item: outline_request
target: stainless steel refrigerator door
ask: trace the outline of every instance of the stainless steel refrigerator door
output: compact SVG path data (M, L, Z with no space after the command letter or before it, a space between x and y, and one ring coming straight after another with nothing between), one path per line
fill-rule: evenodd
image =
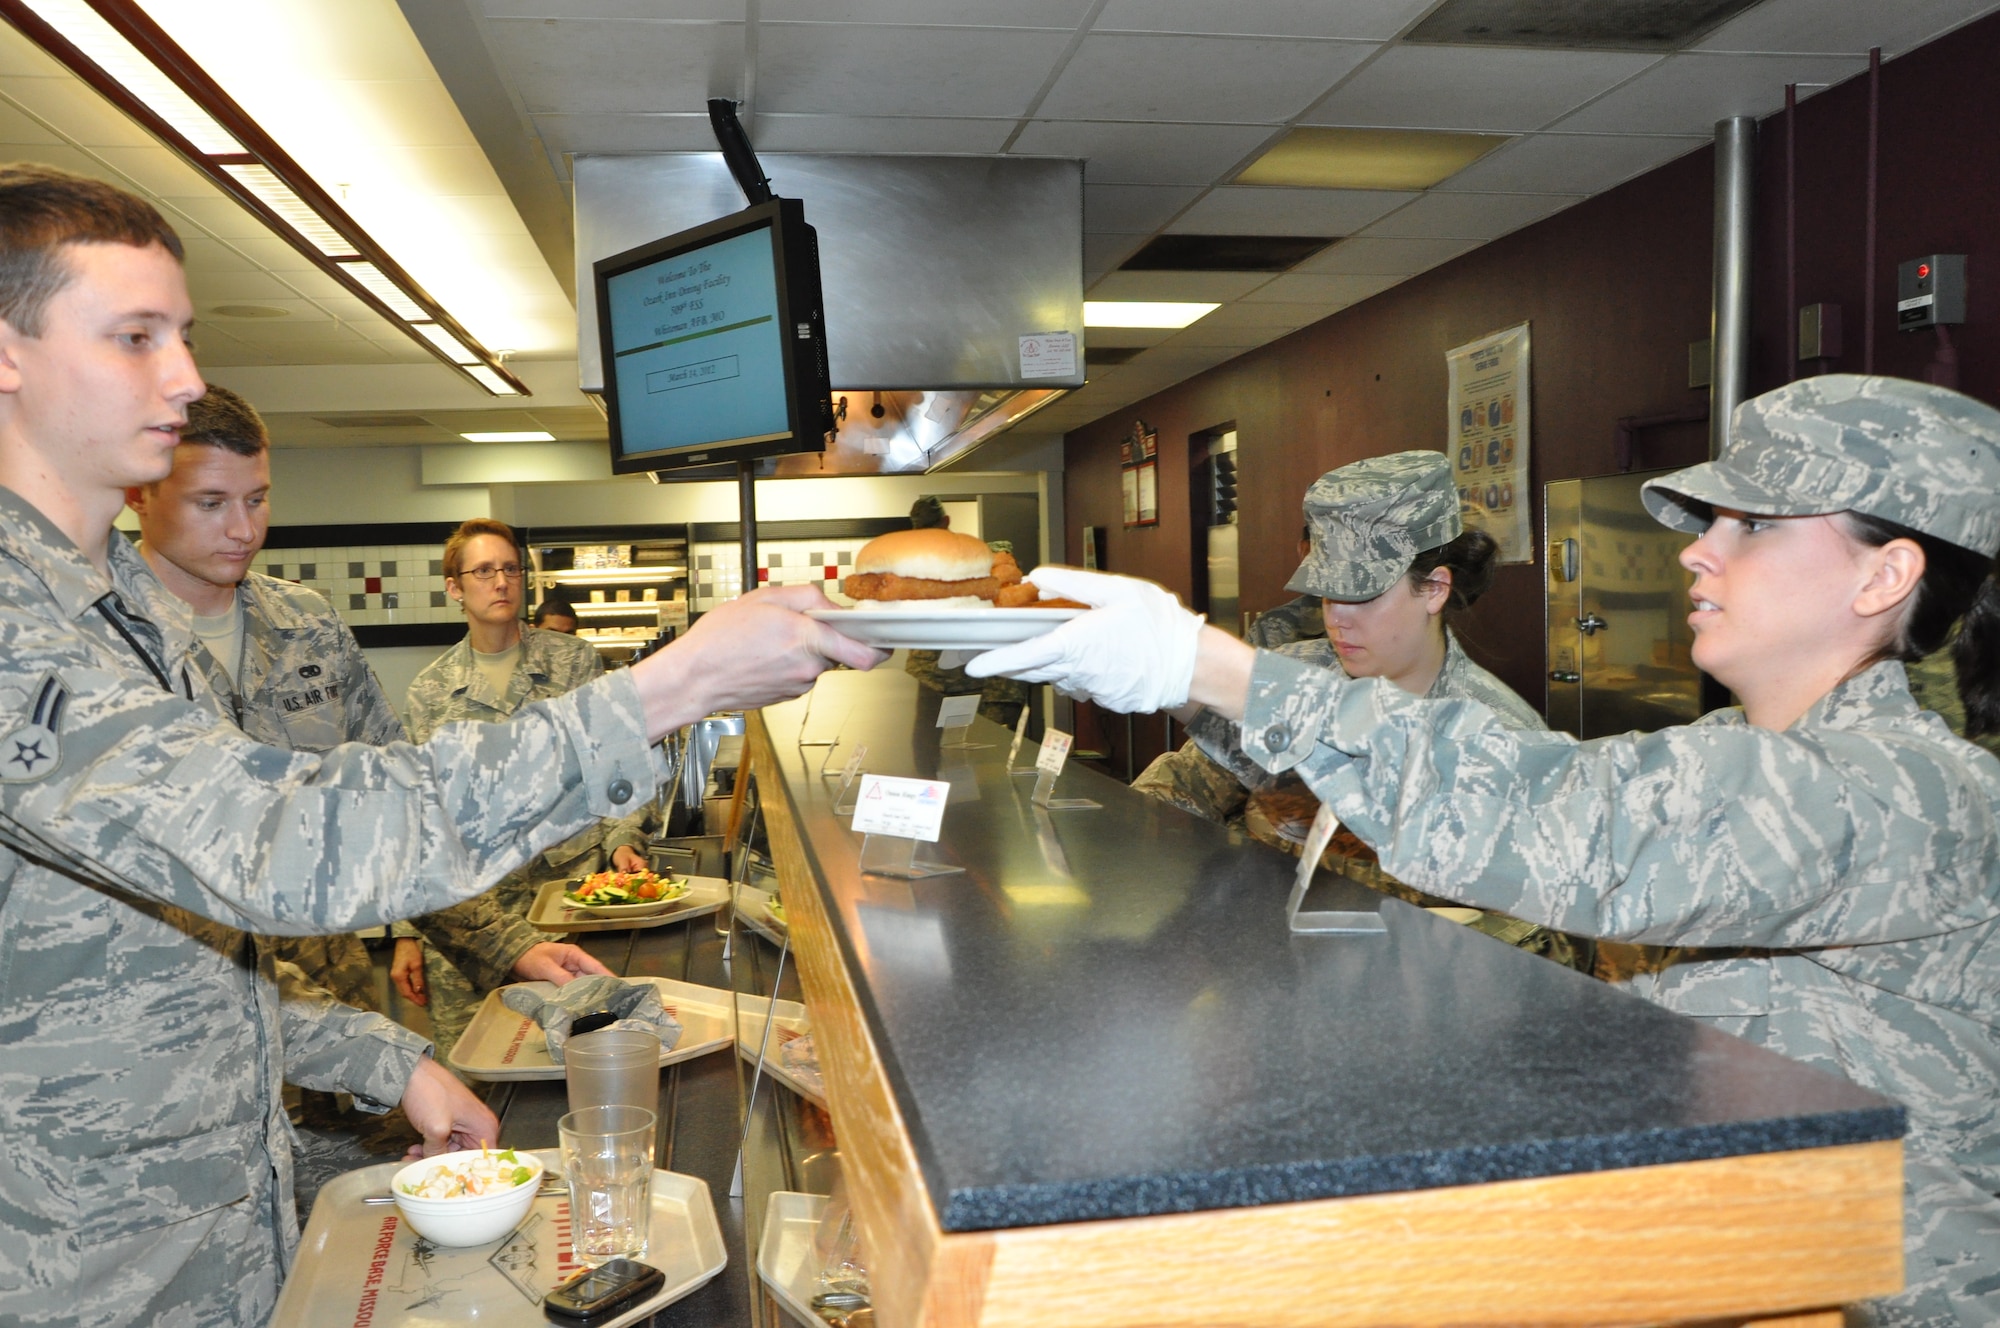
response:
M1658 472L1586 478L1581 483L1580 609L1578 631L1581 665L1580 736L1590 738L1691 722L1700 715L1700 676L1691 659L1692 631L1688 624L1690 577L1677 558L1693 538L1662 526L1646 512L1640 499L1641 484Z
M1548 667L1545 712L1550 728L1581 734L1582 637L1576 625L1581 615L1582 480L1564 480L1544 485L1545 543L1546 630Z
M1206 611L1210 623L1234 635L1241 635L1239 555L1239 527L1232 524L1207 527L1208 600Z

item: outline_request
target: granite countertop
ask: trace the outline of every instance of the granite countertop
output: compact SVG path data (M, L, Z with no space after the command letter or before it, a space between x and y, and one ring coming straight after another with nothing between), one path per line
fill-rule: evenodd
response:
M1900 1138L1902 1107L1841 1079L1790 1061L1396 900L1380 899L1384 934L1293 937L1283 915L1295 861L1073 764L1060 780L1059 796L1097 799L1103 810L1047 812L1030 804L1033 780L1005 773L1008 734L983 720L972 731L986 749L940 751L936 695L888 671L826 674L813 698L764 711L788 798L944 1231L967 1231L1274 1203L1592 1171ZM830 812L836 782L818 775L826 749L796 746L802 723L840 735L832 772L863 742L869 773L951 779L954 791L933 856L967 871L915 882L858 874L859 837Z

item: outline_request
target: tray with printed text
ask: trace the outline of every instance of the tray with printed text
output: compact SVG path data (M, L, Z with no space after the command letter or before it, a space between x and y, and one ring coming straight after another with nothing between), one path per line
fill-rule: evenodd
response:
M393 1205L364 1205L365 1196L385 1193L401 1162L390 1162L339 1175L320 1190L271 1322L273 1328L352 1328L369 1325L475 1323L503 1328L548 1328L542 1302L548 1291L582 1270L570 1243L570 1203L567 1195L539 1196L520 1225L500 1240L474 1247L441 1247L414 1234ZM622 1313L593 1323L592 1328L613 1328L638 1323L702 1286L724 1268L728 1256L707 1185L699 1178L656 1169L651 1186L651 1229L643 1261L665 1274L665 1284L656 1295ZM536 1151L551 1172L561 1171L560 1153L554 1149Z
M532 1018L502 1004L503 988L490 991L447 1058L451 1067L473 1078L494 1081L564 1079L564 1068L551 1058L543 1031ZM630 978L658 987L667 1013L683 1027L673 1048L662 1047L661 1066L673 1064L726 1048L733 1040L734 1013L730 991L659 977ZM557 989L550 983L513 984L551 994Z

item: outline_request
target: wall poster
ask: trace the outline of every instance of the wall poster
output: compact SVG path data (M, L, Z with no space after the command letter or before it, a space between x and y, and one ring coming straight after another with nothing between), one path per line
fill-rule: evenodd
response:
M1530 515L1530 325L1525 323L1448 351L1448 447L1466 525L1483 529L1496 540L1502 563L1533 563L1534 545Z
M1121 442L1123 515L1123 524L1128 527L1158 524L1157 431L1142 420L1137 420L1133 429Z

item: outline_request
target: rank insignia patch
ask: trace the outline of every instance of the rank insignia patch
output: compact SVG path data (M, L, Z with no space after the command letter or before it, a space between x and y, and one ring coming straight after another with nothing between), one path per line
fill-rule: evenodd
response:
M56 770L60 764L60 724L69 696L68 688L55 673L48 673L35 692L30 717L26 722L0 738L0 782L19 783L39 780Z

